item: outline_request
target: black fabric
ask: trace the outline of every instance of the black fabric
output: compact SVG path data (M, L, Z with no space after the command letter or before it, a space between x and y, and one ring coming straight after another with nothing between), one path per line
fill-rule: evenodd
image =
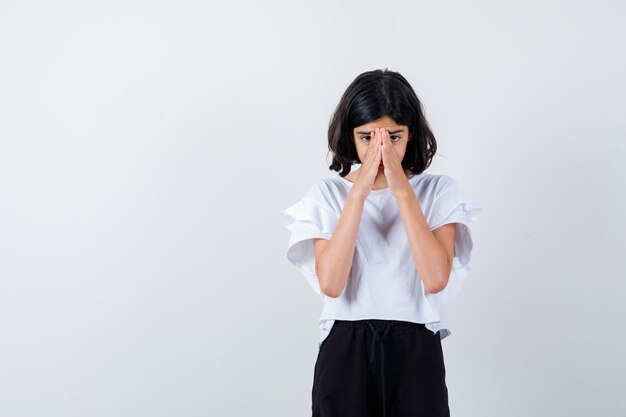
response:
M440 335L426 328L424 324L401 321L372 319L353 321L335 320L330 332L320 346L315 366L312 393L312 417L449 417L448 392L445 380L445 367Z

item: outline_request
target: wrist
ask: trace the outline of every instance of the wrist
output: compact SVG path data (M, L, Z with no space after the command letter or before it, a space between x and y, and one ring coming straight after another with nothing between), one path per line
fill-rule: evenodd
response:
M361 203L365 201L367 197L368 193L368 191L360 189L356 184L351 187L349 191L348 196L349 199L353 199Z
M400 188L392 191L392 194L396 200L401 199L405 199L413 197L416 197L413 188L407 183L408 184L403 184Z

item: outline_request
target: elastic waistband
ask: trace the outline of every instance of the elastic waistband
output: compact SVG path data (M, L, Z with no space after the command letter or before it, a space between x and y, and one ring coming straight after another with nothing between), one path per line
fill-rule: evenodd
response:
M391 324L395 327L404 327L425 328L425 323L419 323L404 321L394 320L372 319L365 319L363 320L335 320L334 326L335 325L351 327L369 327L369 323L373 325L377 328L386 327Z

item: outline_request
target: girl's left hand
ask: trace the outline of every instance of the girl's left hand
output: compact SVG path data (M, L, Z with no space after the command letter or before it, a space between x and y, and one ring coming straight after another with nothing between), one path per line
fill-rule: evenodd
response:
M386 130L382 130L382 160L384 167L384 174L389 188L392 193L394 193L405 188L408 184L408 180L401 164L401 161L396 152L390 139L389 134Z

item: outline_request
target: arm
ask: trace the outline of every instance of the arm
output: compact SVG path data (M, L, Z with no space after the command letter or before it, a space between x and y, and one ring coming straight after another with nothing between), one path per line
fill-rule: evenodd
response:
M435 293L442 291L447 285L452 266L456 228L455 223L450 223L442 226L431 232L415 194L407 181L400 190L395 192L395 196L416 267L428 292Z
M318 277L321 291L326 295L333 298L339 297L346 285L353 260L358 232L361 220L366 195L356 187L352 187L348 195L336 227L330 240L319 238L314 241L316 264L316 273Z

